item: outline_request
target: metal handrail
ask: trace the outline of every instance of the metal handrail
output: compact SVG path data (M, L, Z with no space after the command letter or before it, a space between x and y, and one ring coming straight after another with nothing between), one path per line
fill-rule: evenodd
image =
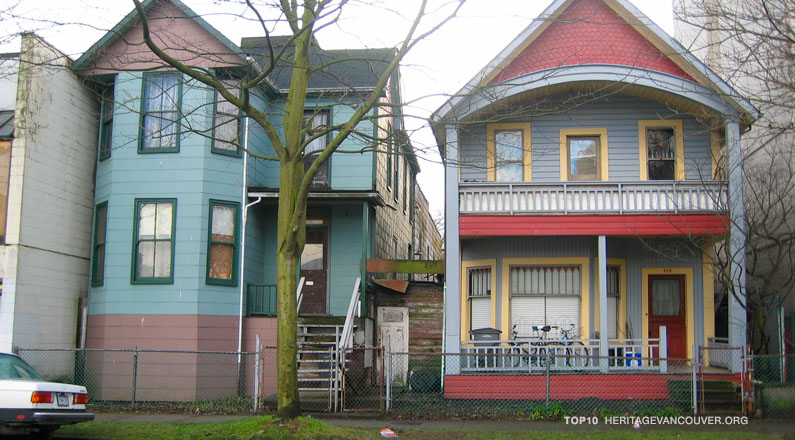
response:
M303 297L303 291L302 291L305 281L305 277L300 277L296 292L296 296L297 300L296 299L297 306L296 311L300 310L301 305Z

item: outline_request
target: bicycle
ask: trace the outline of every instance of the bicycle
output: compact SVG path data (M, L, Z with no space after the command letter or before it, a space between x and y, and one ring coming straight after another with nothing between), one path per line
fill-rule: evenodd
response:
M512 331L513 347L510 352L513 360L513 367L517 367L522 363L529 366L535 362L539 367L546 367L549 362L553 359L549 354L551 350L548 347L555 344L546 342L551 329L557 329L557 326L531 326L536 335L535 338L538 342L522 341L517 341L518 337L517 324L513 324Z
M565 346L566 360L566 366L570 367L573 366L579 366L573 357L578 355L578 358L583 360L581 367L585 368L589 366L590 359L587 355L587 349L583 343L578 340L574 340L570 337L570 333L574 330L576 324L570 324L570 328L567 330L559 328L561 335L561 342L555 343L558 345ZM584 358L579 358L578 352L586 353ZM573 346L577 348L572 348Z

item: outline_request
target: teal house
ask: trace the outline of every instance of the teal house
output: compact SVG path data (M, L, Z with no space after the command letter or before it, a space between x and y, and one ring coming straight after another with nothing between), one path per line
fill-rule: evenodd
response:
M262 128L246 121L215 91L166 66L143 44L141 23L135 10L74 63L74 68L87 79L101 103L95 185L91 274L85 335L87 348L219 351L253 350L257 335L263 345L275 345L276 226L279 191L279 164L244 153L232 142L240 141L251 153L270 156L273 150ZM383 104L348 138L320 172L309 195L307 243L301 259L302 300L299 313L302 317L321 316L329 325L342 326L353 297L359 302L358 314L367 320L374 313L367 301L366 260L372 258L413 259L420 229L417 218L418 188L415 178L420 169L395 106L400 104L399 76L395 73L382 99ZM231 91L240 79L273 66L265 85L255 91L255 106L270 116L278 128L291 76L288 65L269 66L267 39L246 38L237 46L178 0L151 0L143 2L151 32L171 56L228 77ZM393 51L380 49L327 51L314 44L312 62L332 66L310 77L305 121L313 126L335 124L345 120L374 86ZM161 400L205 397L200 389L188 389L186 396L160 395L157 388L143 391L142 399ZM308 148L313 151L323 150L328 140L320 136ZM288 41L274 36L269 43L278 49Z

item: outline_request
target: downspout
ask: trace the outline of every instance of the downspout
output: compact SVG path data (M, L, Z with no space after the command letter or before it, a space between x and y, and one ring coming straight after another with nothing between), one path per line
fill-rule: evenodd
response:
M243 163L242 180L243 182L243 192L242 197L243 203L241 219L241 227L240 266L239 279L240 284L239 303L238 353L238 364L241 364L241 359L243 331L244 305L245 284L244 280L245 266L245 253L247 214L249 207L261 202L262 198L258 197L256 201L246 204L248 194L247 191L247 166L248 150L249 128L249 118L245 118Z

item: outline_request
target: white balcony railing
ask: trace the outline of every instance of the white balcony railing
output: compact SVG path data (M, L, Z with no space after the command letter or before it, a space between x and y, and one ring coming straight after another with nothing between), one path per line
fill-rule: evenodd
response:
M490 341L461 341L461 349L460 369L462 373L531 373L549 370L553 371L594 372L604 371L603 366L611 373L630 371L642 371L668 373L666 334L662 329L662 338L633 340L623 339L610 339L607 356L600 356L599 339L546 339L522 338L510 340Z
M676 181L671 182L650 181L621 183L607 182L519 183L465 182L459 183L459 209L461 214L496 213L510 214L521 213L618 213L644 213L727 212L728 191L726 182Z

